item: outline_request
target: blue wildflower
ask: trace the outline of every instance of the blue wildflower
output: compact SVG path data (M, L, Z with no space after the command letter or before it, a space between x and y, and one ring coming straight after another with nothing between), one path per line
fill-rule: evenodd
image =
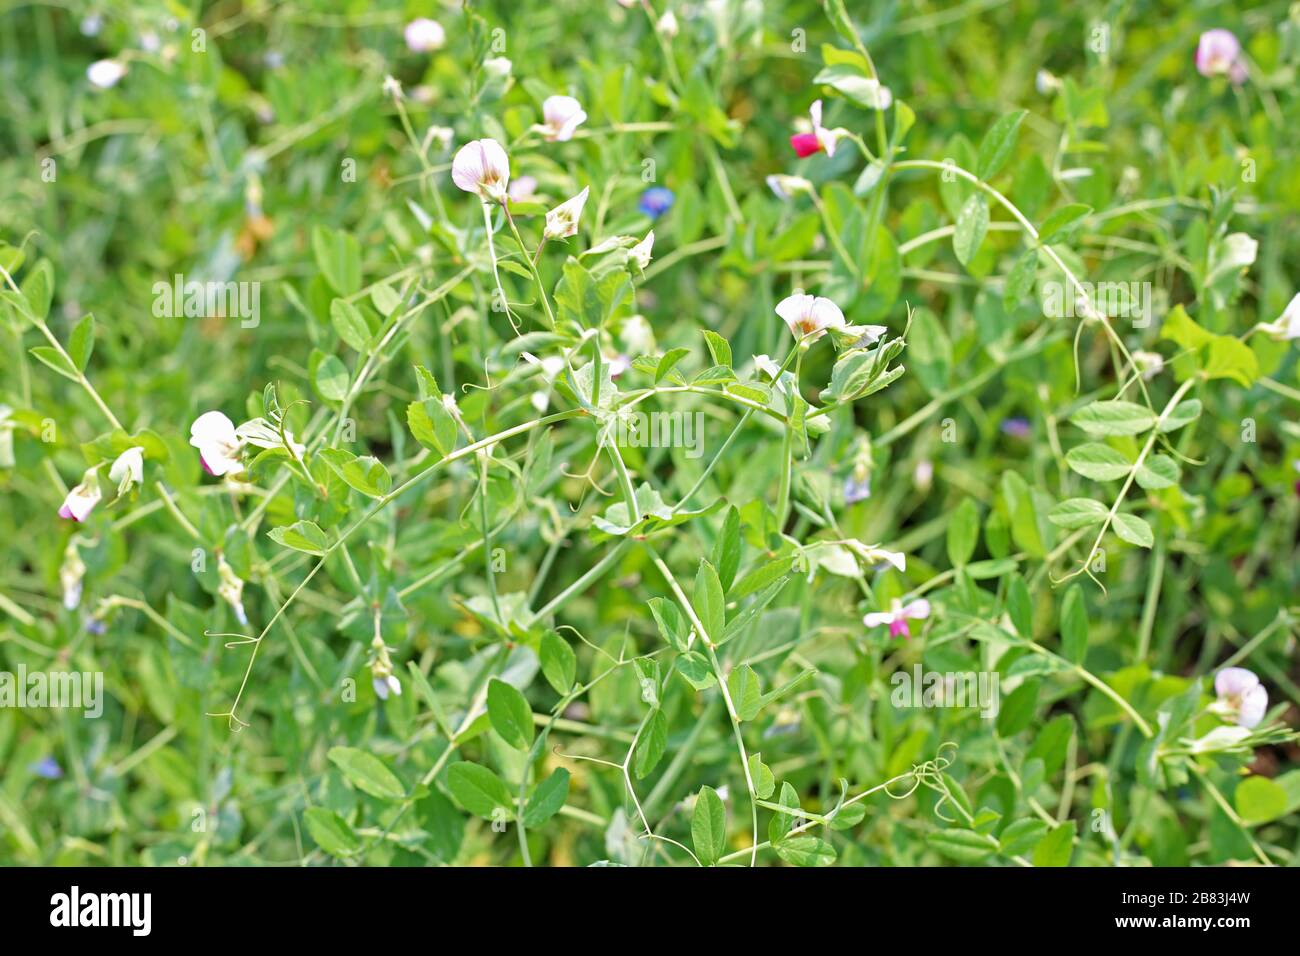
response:
M639 200L638 207L642 213L655 220L670 209L675 199L674 193L666 187L656 186L644 191Z

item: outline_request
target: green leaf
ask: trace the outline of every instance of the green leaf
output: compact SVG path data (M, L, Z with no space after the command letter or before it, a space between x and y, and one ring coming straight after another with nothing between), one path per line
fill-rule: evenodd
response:
M494 677L489 683L487 697L488 714L493 729L514 749L525 750L531 746L534 738L534 725L531 708L523 694L513 686Z
M775 790L775 779L771 769L761 760L761 753L754 753L749 756L748 765L750 776L754 784L756 795L761 799L769 799Z
M95 320L92 314L86 314L77 324L74 328L70 338L68 351L73 363L79 371L84 372L94 349L96 325Z
M1181 402L1172 410L1168 413L1158 427L1159 433L1169 433L1187 425L1194 421L1200 416L1202 409L1202 403L1197 398Z
M955 567L962 567L968 563L976 547L979 531L979 510L973 499L966 497L951 514L946 531L946 547L950 562Z
M657 385L669 373L680 360L690 354L690 349L680 347L671 349L661 357L655 369L654 380Z
M1016 110L1000 117L990 129L983 139L979 148L975 173L981 180L989 181L1005 164L1015 146L1021 124L1027 114L1026 110Z
M349 383L349 376L346 366L337 356L331 354L323 357L316 369L314 381L319 392L326 399L332 401L342 401L346 396Z
M990 835L980 833L967 829L944 829L927 834L926 843L942 854L960 863L971 864L978 863L997 851L999 847L998 841Z
M355 237L343 231L317 226L312 232L312 247L317 266L336 295L348 297L361 289L361 259L360 246Z
M997 731L1000 736L1007 737L1013 736L1026 728L1034 718L1041 682L1037 679L1027 679L1002 700L996 720Z
M1009 514L1012 539L1024 550L1035 557L1045 557L1047 549L1039 523L1039 510L1032 491L1020 473L1008 470L1002 474L1002 493Z
M642 779L648 775L660 761L666 751L668 727L666 716L657 708L643 729L637 743L634 764L634 772L637 779Z
M721 799L713 788L706 786L699 791L692 814L691 827L692 841L696 855L704 865L712 865L720 858L725 848L726 826L726 811Z
M721 639L724 630L725 618L725 607L724 596L719 577L713 566L706 561L701 560L695 583L693 597L694 611L707 632L707 639L715 643Z
M540 649L540 664L544 677L554 690L561 695L567 695L573 687L576 676L576 656L570 645L554 631L547 631L542 637Z
M1066 456L1067 463L1072 470L1090 479L1104 481L1114 480L1125 477L1132 468L1132 461L1115 449L1102 443L1090 442L1069 450Z
M1051 213L1044 221L1039 231L1039 242L1043 244L1060 237L1093 211L1091 206L1078 203L1072 203L1058 209Z
M1031 851L1041 840L1048 830L1048 825L1044 821L1033 818L1027 818L1010 823L1002 832L999 842L999 852L1005 856L1017 856Z
M1048 520L1056 526L1068 529L1078 529L1103 522L1110 511L1106 506L1096 500L1081 498L1072 498L1057 504L1048 512Z
M339 768L354 787L372 796L385 800L393 801L402 799L406 792L400 780L381 760L372 754L356 748L337 746L329 750L327 756Z
M73 381L80 381L80 375L78 371L68 359L58 350L49 346L38 346L29 349L30 353L45 365L61 375Z
M732 367L732 354L730 346L726 339L715 332L706 329L703 333L709 351L715 366Z
M373 288L370 294L371 302L381 315L389 318L402 304L401 296L386 283L380 283Z
M1176 461L1170 457L1162 454L1157 454L1148 457L1137 471L1135 478L1140 487L1149 490L1155 490L1172 487L1178 484L1181 476L1181 471Z
M493 771L482 765L461 761L452 764L448 769L447 784L453 798L464 809L484 819L514 819L514 804L506 785Z
M1117 400L1093 402L1076 412L1071 418L1074 423L1090 434L1098 436L1130 436L1146 432L1155 426L1157 416L1148 409L1135 403Z
M342 449L326 448L319 451L319 457L351 487L372 498L382 498L391 489L392 480L385 466L376 458L372 456L358 457Z
M1009 312L1014 311L1033 291L1037 273L1038 255L1037 250L1029 249L1019 257L1006 278L1003 294L1004 309Z
M1116 513L1112 522L1112 526L1116 534L1123 540L1131 544L1145 548L1151 548L1154 543L1153 531L1148 523L1143 519L1134 515L1123 513Z
M313 522L308 520L300 520L292 525L274 528L267 534L270 538L283 546L314 555L324 555L327 548L326 534Z
M1240 817L1247 823L1263 823L1278 818L1287 812L1288 800L1286 791L1274 781L1262 776L1254 775L1243 780L1238 784L1234 796L1234 803Z
M49 313L54 289L54 280L53 267L48 260L42 258L28 273L20 285L20 289L30 311L36 320L43 322Z
M364 353L368 351L371 335L369 326L357 308L343 299L337 298L332 301L330 308L331 323L336 332L347 345L356 351Z
M1070 820L1055 827L1042 838L1034 849L1032 861L1036 867L1063 867L1068 865L1072 854L1076 823Z
M741 553L739 511L733 504L728 510L724 519L723 526L714 544L711 557L713 563L717 570L720 584L724 594L730 589L739 566Z
M1017 575L1010 580L1007 591L1007 611L1013 625L1020 636L1028 640L1033 640L1033 605L1027 586L1022 577Z
M323 807L310 807L303 813L303 821L312 838L321 849L333 856L343 858L355 854L360 848L360 842L350 825L336 813Z
M647 602L661 635L667 643L683 653L687 651L688 630L676 605L661 597L655 597Z
M570 772L563 768L557 768L554 772L538 785L529 799L523 815L523 821L526 826L532 828L540 826L556 814L564 805L567 799L570 783Z
M831 844L823 839L811 836L798 836L777 843L775 847L776 853L782 860L795 866L808 867L829 866L836 861L836 852Z
M974 194L964 204L957 218L953 240L954 253L961 264L966 266L973 259L984 239L988 229L989 213L987 202L982 194Z
M737 716L741 721L753 720L759 712L763 704L760 678L748 664L741 664L732 671L728 678L728 686Z
M1061 655L1073 664L1081 664L1086 654L1089 624L1082 589L1077 585L1071 585L1066 591L1062 602L1060 615Z

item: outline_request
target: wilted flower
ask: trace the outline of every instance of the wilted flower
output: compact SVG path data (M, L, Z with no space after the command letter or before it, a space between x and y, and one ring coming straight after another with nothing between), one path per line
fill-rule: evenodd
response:
M427 18L417 18L406 25L404 29L404 36L406 44L411 51L419 53L424 53L439 49L445 44L445 29L437 22Z
M650 230L644 238L629 250L629 258L638 265L640 269L644 270L651 260L654 240L654 231Z
M127 67L119 61L110 59L104 59L92 63L87 69L86 75L90 83L97 88L104 89L110 88L118 83L127 73Z
M118 495L126 494L133 486L141 484L143 480L143 446L134 446L121 453L113 463L109 471L109 479L118 485Z
M1245 66L1241 59L1241 44L1232 32L1222 29L1212 29L1202 34L1199 40L1195 58L1196 69L1204 76L1228 75L1233 83L1243 83L1247 77Z
M1267 692L1255 674L1249 670L1237 667L1227 667L1216 674L1214 684L1218 700L1210 709L1242 727L1253 728L1261 722L1267 709L1268 699Z
M98 473L98 465L85 471L82 481L68 493L58 513L60 517L82 522L103 496L99 486Z
M511 202L518 203L527 202L534 197L538 183L535 177L527 175L522 175L511 181L507 191L508 196Z
M585 122L587 115L578 100L573 97L565 95L554 95L547 98L542 105L544 124L534 127L549 141L567 141L571 139L578 126Z
M657 186L646 189L639 199L638 207L642 213L653 219L657 218L669 210L673 204L675 197L672 191L666 187Z
M223 555L218 555L218 576L219 582L218 595L230 605L240 625L245 626L249 623L242 601L242 592L244 585L244 581L238 577Z
M75 534L69 541L64 553L64 559L59 571L60 581L63 593L63 605L66 610L74 610L79 606L83 591L83 581L86 570L86 566L80 558L78 548L78 539Z
M202 466L209 474L220 477L229 473L236 474L244 470L240 455L242 443L236 433L233 423L223 412L213 410L204 413L192 424L190 444L199 450Z
M548 212L545 217L544 238L549 239L565 238L577 235L578 223L589 194L589 187L584 187L582 191Z
M510 176L509 161L504 149L498 142L492 139L480 139L468 143L460 148L454 156L452 166L452 178L455 185L464 191L478 194L482 199L499 203L505 198Z
M906 605L902 604L898 599L893 599L890 612L875 612L865 615L863 621L868 628L873 628L888 624L891 637L910 637L908 619L924 619L930 615L930 603L925 599L919 599Z
M779 174L774 174L766 177L766 183L775 195L783 201L788 201L798 194L812 192L813 186L810 181L802 177Z
M401 682L394 674L389 649L384 643L381 637L376 635L371 645L371 655L370 668L372 672L372 685L378 697L382 700L387 700L390 692L400 696L402 692Z
M829 329L845 327L845 319L839 307L829 299L801 293L797 293L784 299L776 306L775 311L785 322L795 338L811 342L816 341Z

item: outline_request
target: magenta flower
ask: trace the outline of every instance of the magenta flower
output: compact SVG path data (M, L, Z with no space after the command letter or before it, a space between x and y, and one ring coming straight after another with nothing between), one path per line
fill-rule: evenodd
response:
M875 612L865 615L863 621L868 628L874 628L888 624L891 637L910 637L908 622L909 619L923 619L928 617L931 609L928 600L922 599L904 605L897 599L893 599L889 612Z

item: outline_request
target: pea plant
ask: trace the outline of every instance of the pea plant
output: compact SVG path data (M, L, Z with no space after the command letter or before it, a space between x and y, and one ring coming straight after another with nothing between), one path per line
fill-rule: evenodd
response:
M0 63L8 82L1 244L0 517L0 862L178 865L1287 865L1300 853L1295 591L1300 457L1295 159L1300 16L1284 3L1169 11L1156 4L857 4L742 0L338 5L304 1L190 10L160 3L22 8L0 15Z

